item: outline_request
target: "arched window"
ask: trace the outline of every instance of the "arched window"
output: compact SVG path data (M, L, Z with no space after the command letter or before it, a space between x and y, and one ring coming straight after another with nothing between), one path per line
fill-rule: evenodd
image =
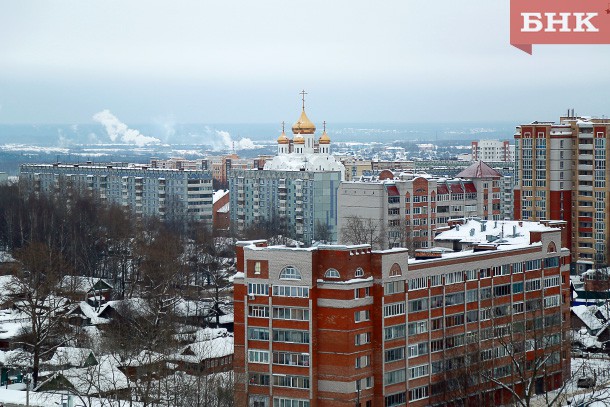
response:
M402 274L401 267L396 263L395 263L391 266L389 275L390 277L401 276Z
M280 273L279 279L283 279L296 280L301 280L302 278L300 273L295 267L291 266L286 266Z
M364 270L362 268L358 267L355 272L355 277L363 277L364 275Z
M339 273L336 269L332 268L329 268L325 273L325 278L340 278L340 274Z
M547 252L550 253L556 253L557 251L556 246L554 242L550 242L547 248Z

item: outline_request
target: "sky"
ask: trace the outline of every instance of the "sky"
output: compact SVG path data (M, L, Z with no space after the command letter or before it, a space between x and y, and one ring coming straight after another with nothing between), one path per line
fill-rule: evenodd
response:
M107 110L127 123L266 123L297 120L301 103L299 92L305 88L307 113L313 121L345 122L388 122L405 123L556 120L568 108L575 108L577 113L602 116L610 114L607 93L610 83L610 45L535 45L531 56L509 45L509 0L386 0L378 2L358 0L309 1L265 0L254 1L162 0L0 0L0 123L94 123L94 114Z

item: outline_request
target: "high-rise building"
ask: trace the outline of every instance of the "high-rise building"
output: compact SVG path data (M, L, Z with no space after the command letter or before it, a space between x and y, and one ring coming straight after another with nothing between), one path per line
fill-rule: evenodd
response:
M492 220L504 219L506 210L502 205L502 188L504 179L501 174L483 162L476 162L459 173L456 178L451 179L435 177L425 174L415 174L403 173L397 179L391 171L383 171L378 178L366 178L362 180L342 183L338 192L339 218L338 222L339 242L344 243L349 242L354 243L358 231L353 230L355 217L363 222L360 227L368 238L366 242L373 245L375 249L385 249L393 247L406 247L413 249L432 247L434 238L438 232L446 229L451 219L475 217Z
M479 160L489 162L510 162L514 160L514 146L510 145L509 141L491 140L480 140L471 142L472 150L472 160L475 161Z
M73 189L94 194L103 202L118 204L130 209L137 215L157 216L163 219L192 219L212 223L212 178L209 171L197 170L159 169L146 166L130 166L79 164L66 165L59 164L23 164L20 168L20 183L35 192L54 193L69 193Z
M596 265L608 265L609 257L608 233L610 220L608 216L607 199L610 185L606 181L609 175L606 168L607 146L607 139L610 132L610 120L580 117L570 114L560 118L559 123L549 122L535 122L518 126L515 136L516 151L515 164L516 184L514 198L515 219L532 220L550 219L567 221L569 230L568 236L576 271L580 273Z
M278 152L276 156L266 160L263 169L236 169L230 171L229 177L231 221L238 231L243 230L250 226L266 222L275 224L288 235L308 245L314 240L336 240L337 208L336 194L340 183L344 178L345 167L330 154L331 141L325 127L319 138L315 137L316 128L306 115L303 101L303 109L299 118L292 127L293 139L289 139L283 128L278 140Z
M540 393L560 387L570 371L569 324L569 251L561 246L562 222L553 223L560 228L529 222L497 222L472 220L440 235L438 245L445 249L423 250L410 260L405 249L374 251L367 245L345 246L324 245L308 248L278 246L268 247L265 240L237 243L237 273L234 278L236 406L276 407L431 406L469 401L469 405L503 405L515 401L503 385L521 395L530 382L531 390ZM459 247L465 251L443 254Z

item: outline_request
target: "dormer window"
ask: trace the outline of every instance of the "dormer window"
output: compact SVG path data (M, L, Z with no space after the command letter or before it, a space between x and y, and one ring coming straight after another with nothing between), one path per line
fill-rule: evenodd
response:
M361 277L365 276L364 275L364 271L361 267L357 268L355 272L355 276L356 278Z

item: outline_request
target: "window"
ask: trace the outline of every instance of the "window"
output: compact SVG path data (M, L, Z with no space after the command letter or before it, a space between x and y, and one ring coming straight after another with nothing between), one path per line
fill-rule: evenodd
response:
M256 261L254 267L254 273L256 274L260 274L261 272L261 262Z
M511 294L510 284L506 284L504 285L494 286L493 291L494 289L494 295L495 297L506 296Z
M289 330L277 329L273 329L273 341L276 342L299 343L304 344L308 344L310 341L310 336L308 331Z
M356 311L354 314L354 319L356 323L358 322L367 321L370 319L370 315L369 310L364 310L360 311Z
M332 268L329 268L325 273L324 277L327 278L340 278L340 274L339 273L336 269Z
M364 333L356 334L355 339L355 345L358 346L370 343L370 334L371 333L368 332Z
M404 291L404 286L405 286L403 281L393 281L384 284L384 295L389 295L397 293L403 293Z
M277 307L273 307L273 319L294 320L309 321L309 310L305 308L297 308Z
M531 279L533 280L528 280L526 281L525 288L527 292L531 291L540 290L541 288L541 280L539 279Z
M550 276L544 278L544 288L546 288L558 286L560 285L560 276Z
M466 273L466 277L467 281L477 280L478 276L477 270L468 270L464 273Z
M397 348L386 350L385 353L385 357L384 359L386 363L404 359L405 357L405 348L403 347L399 347L401 348Z
M248 328L248 339L251 340L255 340L268 341L269 339L269 330L266 328Z
M248 293L249 295L253 295L268 296L269 294L269 286L268 284L260 283L248 283Z
M416 357L418 356L427 354L428 352L429 347L427 342L421 342L421 343L410 345L408 347L408 356L409 358Z
M281 365L300 366L309 366L309 354L305 353L278 352L273 352L273 364Z
M259 363L268 364L269 362L269 351L252 349L248 351L248 362L255 363Z
M513 293L515 294L523 292L524 284L523 282L515 282L517 283L513 283Z
M309 288L301 286L284 286L281 285L277 286L273 286L272 291L273 295L276 296L290 297L294 297L309 298Z
M544 307L547 308L559 306L560 304L561 299L560 295L552 295L554 296L545 297L544 300Z
M415 379L420 377L427 376L429 373L429 366L430 365L426 364L409 368L409 379Z
M396 302L398 303L393 303L384 305L384 317L387 317L399 315L404 315L405 313L405 303L403 302ZM411 306L411 301L410 304Z
M410 336L419 334L424 333L428 331L428 322L426 321L418 321L414 322L410 322L408 325L408 335Z
M445 297L445 306L456 305L465 303L464 302L464 293L462 292L457 292L459 293L447 294Z
M389 275L391 277L401 276L402 275L401 266L396 263L395 263L391 266L390 270Z
M389 385L397 383L405 382L406 376L406 372L404 368L398 370L392 371L385 373L384 378L384 383L385 385Z
M268 318L269 316L269 307L267 306L249 306L248 309L249 310L248 315L251 317Z
M409 290L414 290L423 289L427 288L427 278L425 277L419 277L421 278L410 279L408 285L409 283Z
M428 397L428 386L422 386L413 389L409 391L409 401L413 401L423 399L427 397Z
M471 289L466 292L466 301L467 303L476 302L478 301L478 290L476 289Z
M389 407L398 406L406 403L406 394L407 393L403 392L401 393L393 394L385 397L385 407Z
M291 266L286 266L280 273L279 279L296 280L301 280L301 275L300 273L295 267Z
M355 276L356 278L361 277L365 276L364 275L364 271L361 267L357 268L355 272Z
M309 377L305 376L278 375L277 375L273 375L273 385L280 387L289 387L294 388L309 389L310 386Z
M409 312L413 312L424 311L428 309L428 299L426 298L421 298L423 299L418 299L409 301Z
M298 399L277 398L273 398L273 407L310 407L310 403L308 400ZM256 407L258 406L254 406L252 407Z
M390 326L384 328L384 339L387 340L391 340L405 337L405 333L406 329L405 324L401 324L401 325Z
M513 304L513 313L515 314L519 314L524 312L524 303L522 302L517 302Z
M357 369L366 367L370 365L370 355L366 355L362 356L356 357L355 362L355 368Z
M263 386L268 386L270 383L270 375L266 374L253 373L249 375L249 383L250 385Z

